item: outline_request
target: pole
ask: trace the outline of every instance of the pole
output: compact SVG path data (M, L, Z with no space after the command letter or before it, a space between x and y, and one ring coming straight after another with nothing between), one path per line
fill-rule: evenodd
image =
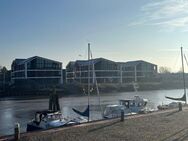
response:
M63 84L64 83L63 80L63 76L64 78L63 73L63 69L61 69L61 78L60 83Z
M25 65L25 78L26 80L28 76L27 75L27 62L23 65Z
M79 66L80 74L80 85L81 83L81 73L82 75L81 70L81 66Z
M123 122L124 120L124 111L125 110L121 109L121 119L119 120Z
M137 69L136 64L134 68L135 76L135 82L137 82Z
M122 69L123 68L121 63L120 68L120 83L122 84L123 83L122 74L123 74Z
M88 105L89 111L90 112L89 104L90 92L90 43L88 43ZM88 118L88 123L90 119L90 113L89 113Z
M3 71L3 90L5 93L5 83L6 85L5 81L6 77L5 79L5 71Z
M15 141L19 141L20 139L20 124L18 123L15 124L14 133L14 137Z
M183 55L183 47L181 47L181 53L182 65L182 69L183 77L184 91L185 96L186 94L186 90L185 83L185 79L184 68ZM187 103L186 101L188 100L184 101ZM186 99L187 99L187 98L186 97Z

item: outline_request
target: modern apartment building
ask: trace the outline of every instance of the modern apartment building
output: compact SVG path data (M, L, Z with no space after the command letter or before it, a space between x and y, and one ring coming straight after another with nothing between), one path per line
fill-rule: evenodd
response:
M139 82L143 81L145 82L150 81L154 81L155 77L156 79L157 73L157 65L141 60L139 60L137 61L120 62L119 63L118 62L119 66L120 67L118 67L121 73L120 78L120 82L122 83Z
M86 83L88 82L88 78L89 76L90 82L94 82L96 79L98 83L117 83L118 81L118 72L117 70L118 66L116 62L107 59L101 58L97 58L95 59L91 59L90 61L86 60L78 60L74 62L69 62L69 63L66 67L66 82L70 84L71 83ZM88 71L90 75L88 76ZM89 70L88 68L89 66Z
M80 84L88 82L88 78L89 76L90 82L94 82L96 79L98 83L129 83L143 81L154 81L155 78L157 74L157 65L141 60L137 61L121 62L115 62L107 59L101 58L96 58L98 59L93 59L89 61L87 60L78 60L74 62L72 60L66 67L66 81L68 84L73 83L80 83ZM88 70L90 75L88 76Z
M52 60L45 58L37 56L36 56L25 59L16 59L12 62L11 69L11 81L14 87L15 86L31 88L46 88L50 86L54 86L56 85L63 84L63 76L62 63L57 61Z

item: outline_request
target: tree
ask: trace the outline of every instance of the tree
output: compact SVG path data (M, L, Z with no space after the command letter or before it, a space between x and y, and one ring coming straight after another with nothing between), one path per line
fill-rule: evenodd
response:
M5 90L6 80L6 75L8 71L6 67L4 66L3 68L2 66L0 70L1 74L2 77L1 78L2 80L3 90Z
M164 74L171 73L171 69L167 67L163 67L163 66L159 68L159 73Z

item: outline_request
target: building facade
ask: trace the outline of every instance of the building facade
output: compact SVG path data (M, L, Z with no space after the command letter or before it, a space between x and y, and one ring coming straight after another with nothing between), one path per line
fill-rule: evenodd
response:
M119 62L119 70L121 71L120 80L121 83L125 83L138 82L142 82L155 81L155 79L157 76L157 71L158 73L157 66L157 65L141 60L137 60L139 61L135 61L123 62Z
M116 62L102 58L96 58L98 59L93 59L89 61L85 60L80 60L73 62L69 62L69 63L66 67L66 81L68 84L73 83L80 83L78 84L88 83L88 79L90 82L94 82L96 79L98 83L125 83L140 82L145 81L143 82L150 81L156 81L154 80L157 74L157 65L145 61L139 60L140 61L120 62Z
M52 60L45 58L37 56L36 56L25 59L16 59L12 62L11 69L11 81L12 85L17 86L21 86L31 88L37 88L35 89L42 88L46 88L50 86L56 85L63 84L63 80L62 63L57 61Z
M73 62L69 62L69 63L66 67L66 82L69 83L80 83L80 84L84 83L88 83L88 79L90 79L90 82L93 82L97 80L98 83L117 83L118 81L118 71L117 73L118 64L113 61L102 58L96 58L98 59L93 59L89 61L85 60L80 60Z

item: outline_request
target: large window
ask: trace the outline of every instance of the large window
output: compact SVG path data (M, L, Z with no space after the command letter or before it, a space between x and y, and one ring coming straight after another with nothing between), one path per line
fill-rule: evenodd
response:
M28 69L48 69L46 70L51 69L58 70L56 69L60 70L62 66L61 63L60 63L46 59L41 58L37 58L33 60L29 62L28 61L27 67L28 65Z
M28 77L60 77L61 76L61 72L59 71L28 71Z

